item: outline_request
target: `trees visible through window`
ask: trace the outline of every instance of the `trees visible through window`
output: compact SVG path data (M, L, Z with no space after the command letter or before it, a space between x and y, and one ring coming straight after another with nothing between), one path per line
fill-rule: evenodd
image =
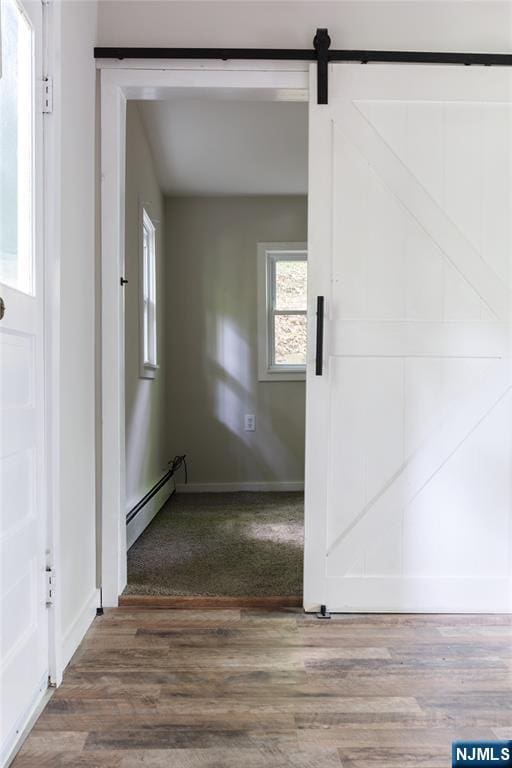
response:
M306 254L293 257L287 256L270 259L271 283L271 291L273 295L273 304L271 308L273 323L273 337L271 366L305 367L306 361L306 323L307 301L307 269Z
M33 151L33 48L32 29L27 18L15 0L1 0L0 79L0 282L26 293L34 293L33 270L33 180L32 176L34 156Z
M260 294L260 310L260 336L264 336L260 343L260 358L264 355L264 361L260 360L260 378L273 378L274 373L283 378L304 378L306 363L307 321L307 253L304 246L295 250L292 246L284 244L260 244L259 250L260 270ZM265 317L265 329L262 321Z
M153 377L157 366L157 338L156 315L156 236L155 227L146 209L142 207L142 354L143 375Z

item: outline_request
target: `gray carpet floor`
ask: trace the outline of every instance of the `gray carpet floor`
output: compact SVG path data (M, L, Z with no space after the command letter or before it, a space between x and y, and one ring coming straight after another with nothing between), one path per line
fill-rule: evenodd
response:
M175 494L166 504L128 552L128 585L124 594L222 596L302 595L304 522L303 493L230 493Z

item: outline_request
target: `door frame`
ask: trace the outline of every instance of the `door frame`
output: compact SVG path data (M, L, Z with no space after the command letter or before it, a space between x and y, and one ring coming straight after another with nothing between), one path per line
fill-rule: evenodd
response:
M179 96L192 96L204 98L307 102L309 98L309 62L284 62L252 61L234 62L186 60L126 60L121 62L98 60L97 66L100 71L101 105L101 403L101 473L99 553L103 607L116 607L127 580L125 463L124 314L122 291L120 281L124 268L125 174L126 100L161 100Z
M51 112L43 114L43 221L42 244L44 263L44 317L45 445L47 524L47 567L51 569L58 584L61 570L60 526L61 522L60 489L60 376L61 365L60 342L61 300L60 273L61 265L61 240L60 236L61 210L61 117L60 98L55 98ZM43 77L52 72L54 94L60 95L60 43L62 12L60 3L43 4ZM48 606L49 616L49 682L52 688L61 685L64 668L64 661L62 651L61 592L58 586L53 593L52 604Z

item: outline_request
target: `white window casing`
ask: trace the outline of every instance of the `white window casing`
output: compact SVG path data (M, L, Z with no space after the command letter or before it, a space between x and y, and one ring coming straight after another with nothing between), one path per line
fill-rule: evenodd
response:
M276 287L277 265L281 262L291 262L296 261L307 262L307 243L284 243L258 243L257 254L257 293L258 315L258 381L304 381L306 374L306 363L290 363L279 362L276 358L276 339L275 328L279 318L293 316L307 318L307 304L305 299L304 305L291 308L278 308L276 300Z
M146 205L142 204L140 208L140 377L154 379L158 370L157 351L157 322L156 289L156 222L151 218Z

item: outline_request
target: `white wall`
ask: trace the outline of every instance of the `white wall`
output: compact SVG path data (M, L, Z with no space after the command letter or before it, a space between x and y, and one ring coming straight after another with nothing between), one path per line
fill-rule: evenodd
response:
M97 601L96 577L95 432L95 193L95 93L96 73L92 53L97 31L97 3L88 1L62 2L60 90L56 95L61 122L61 286L60 350L61 358L60 393L60 528L61 570L57 575L61 598L62 658L66 664L95 613Z
M168 394L166 390L166 367L165 314L166 309L164 252L165 246L165 226L164 203L158 182L153 161L137 104L128 101L126 126L125 249L125 273L128 283L124 288L125 308L125 429L126 451L126 489L127 511L137 503L161 477L170 459L166 425ZM156 226L157 322L158 370L154 379L140 378L140 345L140 203L145 205Z
M303 483L305 438L305 381L258 381L257 350L257 242L307 242L307 201L305 196L261 196L168 198L166 223L167 239L167 274L169 394L168 429L173 453L187 453L190 488L195 485L230 484L232 488L255 486L287 489L289 484ZM256 431L244 431L244 414L256 415Z
M99 45L215 46L244 47L311 47L316 27L328 27L334 48L377 48L494 51L509 51L512 41L511 4L507 2L444 2L440 0L400 0L393 2L375 0L295 2L214 1L155 2L151 0L101 0L99 15Z

